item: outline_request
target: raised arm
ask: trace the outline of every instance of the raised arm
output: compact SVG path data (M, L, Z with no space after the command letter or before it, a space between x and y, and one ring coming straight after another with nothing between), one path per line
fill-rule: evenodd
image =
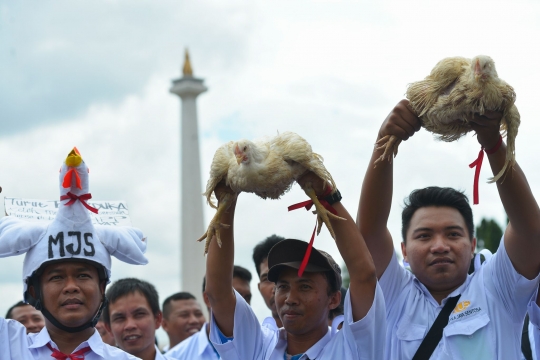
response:
M506 250L516 271L528 279L536 278L540 270L540 210L523 172L517 163L512 168L508 169L504 175L496 182L500 197L509 219L509 223L506 229L504 238ZM499 141L499 126L503 113L487 111L484 116L476 116L472 121L472 127L477 133L478 142L486 149L493 149ZM506 157L506 145L503 143L495 153L487 155L493 174L498 174L504 165Z
M348 269L350 277L350 283L349 290L351 299L353 319L355 321L362 319L369 311L373 303L377 280L375 272L375 266L364 241L354 221L341 202L337 202L332 205L337 212L338 216L346 219L346 221L329 218L336 236L336 243L339 251ZM309 172L297 181L303 188L305 183L311 182L314 189L319 189L318 197L322 196L324 186L321 179L314 174Z
M381 277L388 265L392 257L394 249L392 238L387 226L392 201L393 181L393 163L386 160L379 162L375 168L375 161L383 154L384 150L378 150L376 144L365 175L362 187L358 211L357 224L373 259L376 270L377 278ZM419 120L409 107L409 101L403 100L397 104L384 121L378 133L376 141L388 135L392 135L403 141L407 139L420 129L421 124Z
M208 251L206 262L206 287L205 291L209 299L213 315L217 324L224 336L233 337L234 319L234 315L236 303L236 299L232 285L234 261L234 215L236 203L236 196L229 188L220 183L215 190L216 196L220 203L227 202L226 209L219 220L223 224L230 225L230 228L220 227L220 237L222 244L220 249L215 238L211 241Z

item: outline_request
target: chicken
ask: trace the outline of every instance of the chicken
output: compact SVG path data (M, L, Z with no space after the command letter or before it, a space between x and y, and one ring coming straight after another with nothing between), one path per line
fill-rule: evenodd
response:
M16 253L33 252L37 243L44 238L56 237L58 233L64 229L75 230L79 233L90 234L94 238L99 240L111 255L124 262L134 264L146 264L148 261L144 255L148 243L139 229L123 226L93 225L89 212L99 213L98 211L86 202L92 197L89 191L89 169L77 149L73 148L66 158L60 169L59 180L60 186L60 201L55 219L51 222L31 222L12 216L6 216L0 219L0 257L11 256ZM64 253L64 246L70 257L83 257L80 242L75 253L71 252L74 245L67 244L68 240L63 238L60 244Z
M324 166L322 157L312 151L310 144L300 136L292 132L285 132L270 139L259 141L240 140L235 142L231 141L223 145L216 151L211 166L210 175L204 195L211 207L218 209L206 232L198 241L206 240L204 252L206 254L211 240L215 236L221 247L221 242L219 234L220 228L227 228L231 225L219 223L221 216L227 209L233 197L230 193L222 194L217 207L211 198L215 188L222 180L234 193L247 192L253 193L264 199L277 199L291 188L292 183L310 170L328 185L332 195L336 190L336 185L330 174ZM313 202L316 209L318 229L318 235L324 222L333 238L336 238L328 218L346 220L331 213L321 204L311 183L307 182L303 189Z
M501 171L488 182L494 182L501 178L505 171L515 163L515 141L520 123L520 116L515 104L516 95L513 88L498 77L494 62L489 56L479 55L470 60L462 57L445 58L438 63L424 80L410 84L406 95L413 110L422 121L422 126L429 131L438 135L440 140L449 142L454 141L472 130L468 121L476 114L482 114L487 110L504 112L501 122L501 131L507 135L507 150L506 161ZM385 136L378 141L379 149L385 150L375 164L386 159L391 161L392 155L396 156L400 141L394 136Z

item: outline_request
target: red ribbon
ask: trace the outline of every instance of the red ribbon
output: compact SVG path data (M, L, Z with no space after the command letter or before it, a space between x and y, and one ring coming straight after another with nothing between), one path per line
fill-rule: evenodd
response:
M98 209L95 208L87 204L86 201L92 198L91 194L89 193L78 196L70 192L67 193L67 194L60 197L60 200L64 200L71 199L64 205L68 206L71 205L77 201L78 200L90 211L91 211L96 214L98 214Z
M84 360L85 356L85 353L89 352L91 349L90 347L86 347L79 350L68 355L65 354L56 349L53 348L50 344L51 343L47 343L47 347L52 351L51 357L52 357L58 360Z
M309 243L303 258L302 262L298 271L298 276L302 277L304 271L308 263L313 245L314 240L317 227L317 223L316 223ZM309 211L314 204L312 200L309 200L292 205L288 207L288 211L299 209L303 207ZM319 199L320 203L328 210L335 215L337 215L337 211L324 199ZM326 191L323 195L323 198L327 196L332 192L332 188L328 187Z
M479 177L481 168L483 161L484 155L484 151L489 155L495 153L500 147L502 143L502 138L501 134L497 143L493 148L486 150L482 147L480 151L476 160L472 162L469 166L471 168L476 167L475 170L474 180L473 187L473 205L479 204Z

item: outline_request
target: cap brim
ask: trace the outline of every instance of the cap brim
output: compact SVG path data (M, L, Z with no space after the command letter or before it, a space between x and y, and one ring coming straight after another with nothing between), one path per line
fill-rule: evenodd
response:
M299 269L301 265L301 261L295 261L291 262L288 262L275 265L271 268L270 268L267 276L269 281L277 282L279 275L284 268L288 268ZM307 272L322 272L331 271L331 269L313 264L308 263L304 271Z

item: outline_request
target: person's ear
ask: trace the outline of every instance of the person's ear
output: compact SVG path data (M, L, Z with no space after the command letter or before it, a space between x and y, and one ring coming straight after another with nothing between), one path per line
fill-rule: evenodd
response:
M162 320L161 326L165 332L168 332L168 324L167 319L163 317Z
M113 334L111 329L110 324L104 321L103 323L108 333L109 332L111 334Z
M406 245L405 242L401 242L401 247L403 259L407 262L408 262L407 255Z
M105 290L107 283L107 282L108 281L104 280L100 282L100 287L101 295L103 296L105 294Z
M338 307L341 302L341 291L338 291L336 292L330 296L329 309L332 310Z
M212 308L211 307L210 302L208 296L206 292L203 292L203 296L204 302L208 309Z
M474 236L471 242L471 258L474 258L475 249L476 249L477 240Z
M156 316L155 314L155 329L157 330L162 325L163 315L161 311L160 310Z
M35 299L36 298L35 293L35 289L33 285L30 285L28 289L29 294Z

